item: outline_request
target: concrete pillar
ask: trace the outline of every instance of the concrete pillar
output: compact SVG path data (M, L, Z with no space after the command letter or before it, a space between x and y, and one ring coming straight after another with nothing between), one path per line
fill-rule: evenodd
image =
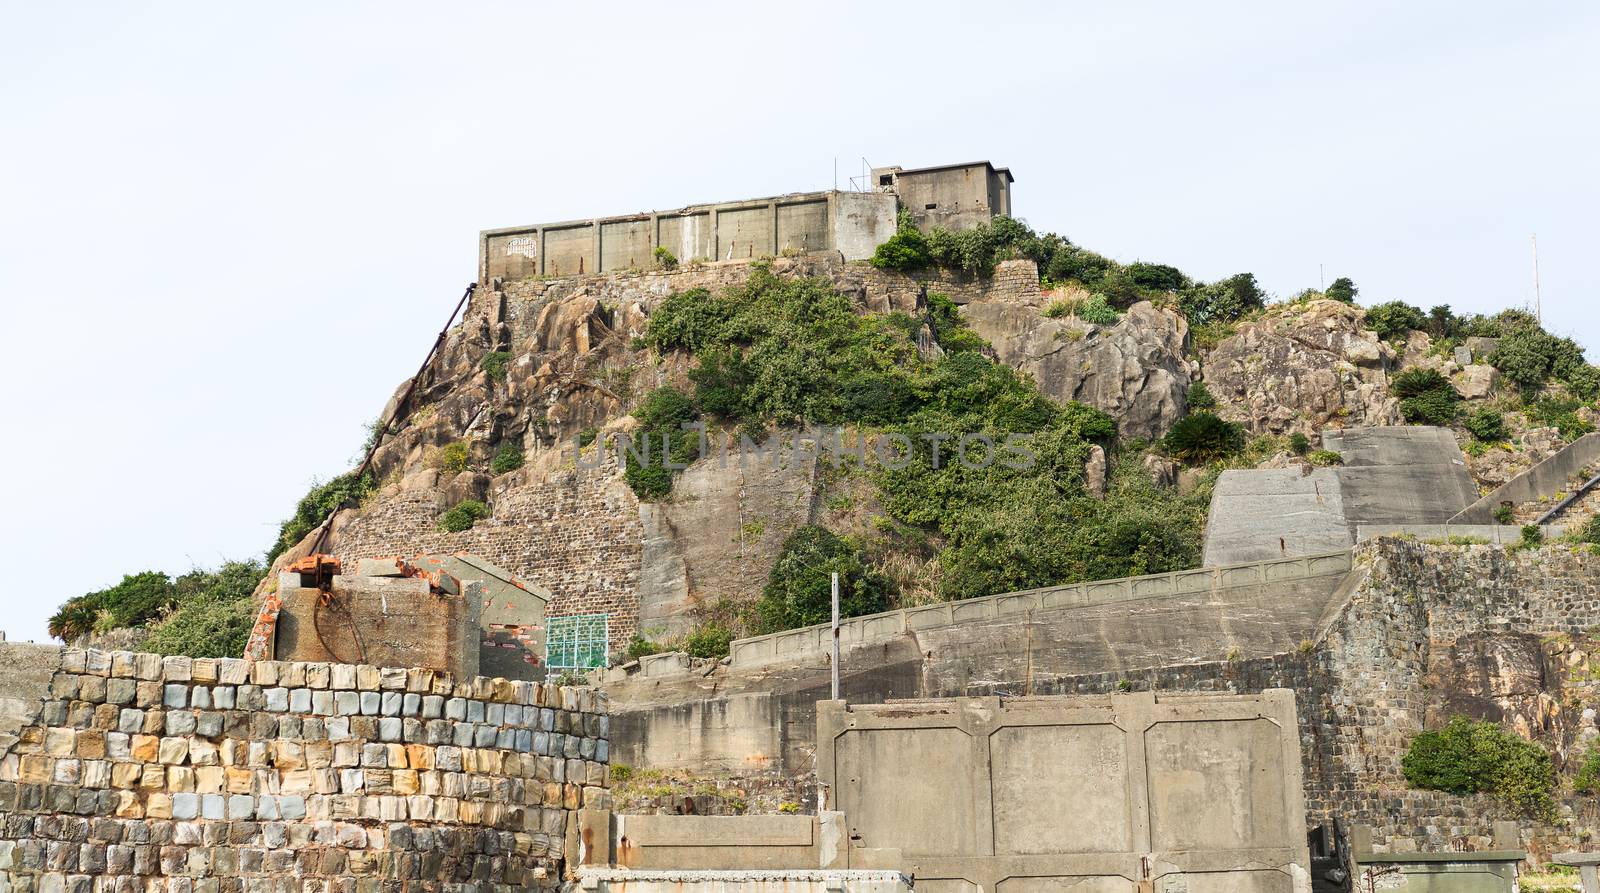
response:
M601 221L597 219L590 222L593 229L592 238L593 269L586 272L596 273L604 271L602 260L602 248Z
M537 270L537 274L541 276L545 275L546 271L546 265L547 247L545 241L545 230L541 227L535 230L536 245L538 246Z
M719 208L711 206L708 210L709 240L709 246L711 250L711 261L723 260L718 229Z
M778 205L776 201L768 203L768 209L771 220L770 229L772 253L775 257L780 253L781 249L779 242L778 213Z

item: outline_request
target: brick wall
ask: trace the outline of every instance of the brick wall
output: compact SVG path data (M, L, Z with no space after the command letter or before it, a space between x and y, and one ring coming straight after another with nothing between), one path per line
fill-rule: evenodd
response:
M51 681L49 698L0 763L0 889L22 893L360 893L382 889L512 891L558 886L569 815L578 808L607 806L608 720L604 698L591 690L478 678L458 684L434 672L332 664L195 660L146 654L68 651Z

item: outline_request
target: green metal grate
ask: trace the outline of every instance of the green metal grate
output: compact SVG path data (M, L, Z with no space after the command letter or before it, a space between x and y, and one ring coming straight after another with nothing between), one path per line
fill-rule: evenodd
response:
M554 669L591 669L605 666L609 648L608 614L585 614L547 618L547 667Z

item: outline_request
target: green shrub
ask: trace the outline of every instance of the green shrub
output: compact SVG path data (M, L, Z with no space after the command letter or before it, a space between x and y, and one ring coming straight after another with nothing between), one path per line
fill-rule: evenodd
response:
M1307 459L1312 465L1326 467L1342 465L1343 459L1340 453L1329 450L1320 449L1311 452L1307 455Z
M1548 395L1535 400L1524 409L1529 418L1543 425L1557 428L1562 438L1570 441L1595 430L1593 425L1576 413L1586 405L1582 401L1570 396Z
M1048 318L1055 319L1065 317L1071 315L1076 306L1075 302L1064 300L1054 300L1044 309L1044 316Z
M235 658L243 655L256 615L252 600L248 596L235 599L205 599L182 605L163 622L154 627L152 633L141 645L141 650L168 655L183 655L199 658Z
M1215 283L1198 285L1183 291L1179 298L1179 309L1194 326L1201 326L1234 322L1253 312L1264 308L1266 296L1252 273L1241 273Z
M1514 508L1510 505L1502 504L1493 509L1492 516L1496 523L1503 525L1508 525L1513 523L1515 517Z
M50 620L49 633L69 641L87 633L122 628L145 627L155 631L142 648L160 653L181 654L203 657L240 656L253 619L250 597L267 568L256 561L228 561L214 571L194 570L175 579L154 570L126 576L118 585L67 600Z
M1373 306L1366 311L1366 324L1382 339L1388 341L1403 339L1408 331L1424 329L1428 321L1426 316L1421 309L1401 301L1391 301Z
M1190 410L1211 410L1216 407L1217 402L1207 386L1204 382L1196 381L1191 384L1187 393L1187 403Z
M464 500L441 515L438 526L441 531L450 532L462 532L472 528L477 521L490 517L490 511L480 500Z
M1557 337L1546 332L1535 321L1501 314L1497 319L1506 333L1500 337L1495 350L1487 360L1508 379L1523 389L1534 389L1551 379L1576 382L1579 391L1588 391L1594 382L1595 372L1584 360L1582 349L1570 339Z
M1525 816L1548 820L1554 813L1554 777L1550 756L1542 747L1527 741L1491 722L1474 722L1458 716L1442 729L1422 732L1415 737L1402 760L1402 771L1409 785L1423 790L1436 790L1459 795L1489 793Z
M1484 442L1496 442L1506 439L1506 427L1503 413L1488 407L1484 407L1477 410L1467 417L1464 427L1478 440Z
M1245 438L1242 426L1226 421L1207 411L1190 414L1176 423L1163 440L1164 448L1174 457L1188 463L1203 463L1227 457L1240 451L1244 447Z
M719 658L728 656L734 635L731 629L720 624L710 622L696 628L685 639L684 648L692 657L707 658Z
M640 423L631 436L632 443L623 453L625 468L624 478L639 499L649 501L662 499L671 492L674 470L668 467L666 459L679 466L687 465L697 457L700 444L697 432L682 429L682 424L699 419L700 412L691 397L674 387L666 386L649 393L632 414Z
M1306 454L1310 447L1310 440L1304 433L1296 431L1290 434L1288 440L1288 447L1291 453L1302 456Z
M491 462L490 469L493 474L497 475L504 474L519 469L524 465L525 459L523 450L514 443L507 442L502 444Z
M1451 425L1458 416L1460 397L1447 378L1436 370L1412 368L1404 371L1395 376L1391 383L1391 391L1400 398L1400 410L1406 421L1416 424Z
M469 457L470 446L466 441L462 440L446 444L436 449L430 457L430 464L444 475L451 475L458 474L466 469Z
M1526 549L1536 549L1543 545L1544 539L1543 532L1539 525L1535 524L1521 525L1519 541L1515 548L1519 550Z
M1128 278L1138 287L1164 291L1175 291L1187 286L1187 279L1181 271L1170 265L1135 262L1127 267Z
M506 381L508 365L512 355L506 351L492 351L484 355L480 362L480 366L491 380L502 382Z
M760 632L773 632L827 622L831 616L831 573L838 572L840 580L840 617L850 617L880 612L888 609L892 586L889 580L869 566L858 549L825 528L815 525L805 525L795 530L786 540L771 570L761 598L755 606Z
M1593 795L1600 794L1600 747L1591 745L1585 751L1574 780L1573 787L1576 792Z
M578 435L578 444L580 449L588 446L596 440L599 434L599 430L593 427L589 427L581 430Z
M1116 268L1115 262L1091 251L1068 245L1056 251L1045 266L1040 269L1052 280L1056 282L1076 281L1091 287L1099 284L1109 270Z
M626 658L630 660L636 660L642 657L660 653L665 650L664 646L645 638L641 635L636 633L630 640L625 653Z
M1591 517L1570 534L1576 542L1591 544L1600 544L1600 514Z
M929 266L933 261L927 239L914 223L909 213L903 211L899 214L897 232L878 246L870 260L872 266L882 269L910 272Z
M1360 291L1349 277L1340 277L1327 287L1324 293L1328 298L1346 303L1353 303Z
M1121 313L1109 304L1105 296L1097 293L1091 296L1077 307L1076 316L1083 321L1098 325L1115 325L1121 318Z
M357 504L375 489L375 480L370 471L358 481L353 470L322 484L314 483L311 489L297 504L294 514L280 525L279 535L265 557L268 565L285 551L298 543L315 529L337 509Z
M658 267L665 270L672 270L677 268L679 264L679 260L675 254L665 246L657 246L653 252L653 257Z

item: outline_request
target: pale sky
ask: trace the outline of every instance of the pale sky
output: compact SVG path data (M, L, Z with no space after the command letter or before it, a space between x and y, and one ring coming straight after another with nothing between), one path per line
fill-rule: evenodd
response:
M149 568L177 573L263 552L310 481L347 471L370 420L418 363L474 269L478 229L826 188L870 163L916 166L987 158L1012 168L1017 216L1119 259L1168 262L1203 280L1249 270L1282 297L1343 274L1356 279L1364 303L1393 299L1486 312L1532 301L1531 234L1537 233L1547 327L1598 346L1600 6L1564 3L816 3L372 4L4 3L0 12L0 287L8 337L2 373L12 395L2 468L13 483L0 522L13 570L0 598L0 627L13 639L43 639L45 620L62 600Z

